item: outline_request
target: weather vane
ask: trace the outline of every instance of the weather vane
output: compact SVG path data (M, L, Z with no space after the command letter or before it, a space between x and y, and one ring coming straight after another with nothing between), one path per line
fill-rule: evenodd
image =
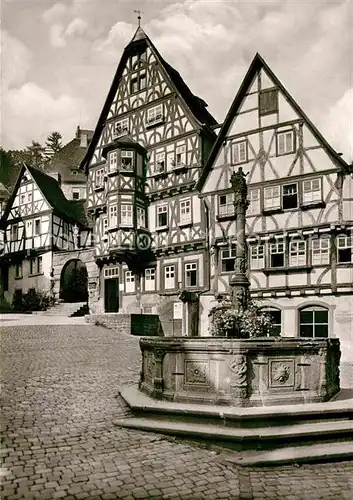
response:
M141 18L141 14L144 13L139 10L135 10L134 8L134 13L137 13L138 15L137 20L138 18L138 27L140 27Z

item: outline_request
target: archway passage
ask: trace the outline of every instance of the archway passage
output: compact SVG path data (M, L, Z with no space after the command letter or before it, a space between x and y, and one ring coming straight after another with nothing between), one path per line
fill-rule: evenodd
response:
M85 265L80 259L72 259L66 263L61 272L60 281L60 299L66 302L88 302L88 273Z

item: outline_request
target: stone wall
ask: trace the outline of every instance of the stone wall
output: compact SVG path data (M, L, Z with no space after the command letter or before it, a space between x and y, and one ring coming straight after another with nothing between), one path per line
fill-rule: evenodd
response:
M158 315L119 313L107 313L103 314L92 314L85 316L85 322L103 325L110 329L117 329L122 333L127 335L146 336L163 336L163 332Z

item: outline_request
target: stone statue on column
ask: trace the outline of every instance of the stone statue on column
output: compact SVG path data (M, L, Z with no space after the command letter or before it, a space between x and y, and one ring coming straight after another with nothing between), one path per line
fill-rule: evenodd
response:
M234 201L236 221L236 246L235 267L234 265L235 275L231 278L230 285L230 289L232 305L240 314L247 308L249 294L249 281L247 277L247 251L245 233L245 221L246 211L248 207L246 175L243 171L241 166L236 173L235 171L231 177L231 183L234 194Z
M74 248L76 251L79 247L78 243L79 235L79 229L76 223L73 228L73 238Z

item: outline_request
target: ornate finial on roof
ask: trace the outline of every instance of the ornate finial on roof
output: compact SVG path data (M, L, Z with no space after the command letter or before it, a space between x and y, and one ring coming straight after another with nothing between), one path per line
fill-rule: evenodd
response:
M140 27L141 21L141 16L142 12L139 10L135 10L134 8L134 13L136 13L139 15L137 16L138 22L138 27Z

